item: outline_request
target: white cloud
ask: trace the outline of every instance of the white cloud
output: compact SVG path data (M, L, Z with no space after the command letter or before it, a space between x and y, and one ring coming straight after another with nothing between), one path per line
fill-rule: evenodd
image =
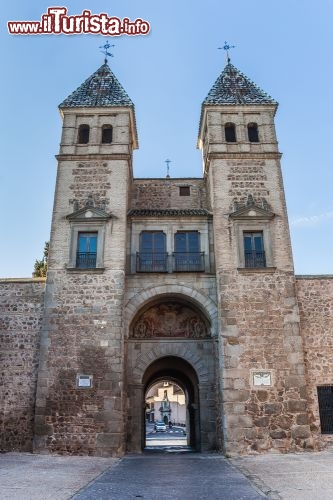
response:
M329 211L324 213L316 215L306 216L299 216L291 217L290 220L290 225L293 227L301 227L314 226L318 225L322 222L324 222L329 219L333 219L333 211Z

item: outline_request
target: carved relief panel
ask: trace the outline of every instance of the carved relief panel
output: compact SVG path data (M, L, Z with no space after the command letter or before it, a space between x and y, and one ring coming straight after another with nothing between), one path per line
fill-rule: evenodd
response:
M207 322L201 313L184 304L173 301L169 301L151 307L142 313L132 326L131 337L139 339L152 338L172 338L176 337L187 338L194 338L196 339L209 337L209 330Z

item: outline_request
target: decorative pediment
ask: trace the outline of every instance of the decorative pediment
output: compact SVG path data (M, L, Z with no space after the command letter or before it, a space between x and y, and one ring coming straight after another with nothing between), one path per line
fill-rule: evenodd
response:
M229 214L229 217L233 219L238 219L240 220L245 219L247 220L251 219L260 220L267 220L272 219L275 215L273 212L265 208L258 206L252 203L251 205L237 209L237 210Z
M113 217L112 214L107 213L103 209L91 206L87 206L79 210L77 210L70 214L66 216L67 220L74 222L79 222L86 221L84 222L93 221L106 221Z

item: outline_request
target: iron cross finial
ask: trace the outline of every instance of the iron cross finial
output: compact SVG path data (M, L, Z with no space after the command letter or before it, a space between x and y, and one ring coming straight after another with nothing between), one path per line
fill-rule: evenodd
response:
M226 52L227 58L227 63L230 63L229 50L235 48L235 46L234 45L230 45L229 43L225 41L223 47L219 47L218 49L227 51Z
M108 40L107 40L105 44L104 45L99 47L100 49L104 49L100 51L105 55L105 61L104 59L105 65L107 62L107 57L113 57L113 54L108 50L113 47L115 46L113 45L111 45Z
M172 161L168 159L166 160L165 161L165 162L167 166L167 173L166 177L169 178L170 178L169 171L169 165L171 162Z

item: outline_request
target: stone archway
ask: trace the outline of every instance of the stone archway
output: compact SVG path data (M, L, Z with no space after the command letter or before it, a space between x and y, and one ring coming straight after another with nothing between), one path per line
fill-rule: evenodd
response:
M166 356L154 361L146 370L143 377L143 391L142 395L143 399L142 406L144 408L145 398L145 394L150 385L158 381L169 380L179 385L183 390L186 396L186 403L188 443L194 450L201 451L200 432L199 390L198 378L194 369L187 361L175 356ZM141 447L144 448L145 444L145 417L143 414L142 423L142 440Z
M141 452L144 446L145 410L145 393L150 383L166 378L176 381L187 393L190 431L190 445L197 450L208 451L218 448L216 409L217 400L216 371L217 348L216 341L212 335L211 314L205 314L203 307L196 306L194 301L178 293L174 295L168 294L155 297L145 303L132 317L125 346L127 385L127 452Z

